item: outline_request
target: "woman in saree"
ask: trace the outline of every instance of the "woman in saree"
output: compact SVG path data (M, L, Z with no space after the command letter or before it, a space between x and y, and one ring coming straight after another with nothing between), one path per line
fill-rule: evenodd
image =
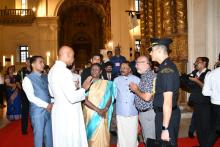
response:
M109 130L113 109L113 104L115 92L115 87L112 81L104 80L100 79L101 74L102 72L101 65L97 64L93 64L91 67L91 76L86 80L91 79L92 83L92 84L87 93L87 96L85 100L84 114L85 120L87 137L88 141L89 147L109 147L110 145L110 134Z
M9 66L7 70L7 74L5 76L6 93L7 103L7 119L11 121L13 120L17 120L21 118L21 98L20 89L18 85L16 83L16 79L14 75L13 74L14 68L13 66Z

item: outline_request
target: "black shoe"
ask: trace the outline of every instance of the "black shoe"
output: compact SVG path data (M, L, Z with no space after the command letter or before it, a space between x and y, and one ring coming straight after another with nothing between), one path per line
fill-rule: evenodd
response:
M193 132L190 132L189 130L188 135L189 138L194 138L195 137Z
M22 135L27 135L29 133L25 132L22 132Z
M110 131L110 132L113 136L117 136L117 132L115 131Z

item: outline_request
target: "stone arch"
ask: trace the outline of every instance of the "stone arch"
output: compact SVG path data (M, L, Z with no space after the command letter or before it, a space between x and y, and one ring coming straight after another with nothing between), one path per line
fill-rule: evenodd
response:
M92 7L98 14L104 18L105 18L106 15L104 7L100 4L94 2L94 0L71 0L67 1L63 0L60 0L56 6L55 10L54 11L54 16L59 16L60 11L68 9L68 8L73 6L76 5L84 5Z

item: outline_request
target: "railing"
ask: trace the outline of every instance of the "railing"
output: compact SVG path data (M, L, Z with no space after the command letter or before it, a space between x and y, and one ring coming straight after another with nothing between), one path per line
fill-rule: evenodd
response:
M35 15L32 9L0 9L0 16L35 16Z
M31 9L0 9L0 23L4 24L19 23L31 23L33 22L35 18L35 14L33 10Z

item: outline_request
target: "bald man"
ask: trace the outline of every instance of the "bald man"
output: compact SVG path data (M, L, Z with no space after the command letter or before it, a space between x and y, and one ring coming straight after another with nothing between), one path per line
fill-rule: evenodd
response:
M55 63L48 74L49 88L51 96L55 99L54 105L52 111L52 127L53 135L54 147L88 147L87 140L85 130L85 126L83 116L81 105L81 101L85 100L85 92L89 87L91 83L89 78L84 82L83 88L77 89L77 87L73 81L73 75L67 67L73 64L74 58L74 53L73 49L67 46L62 46L59 51L59 59Z

